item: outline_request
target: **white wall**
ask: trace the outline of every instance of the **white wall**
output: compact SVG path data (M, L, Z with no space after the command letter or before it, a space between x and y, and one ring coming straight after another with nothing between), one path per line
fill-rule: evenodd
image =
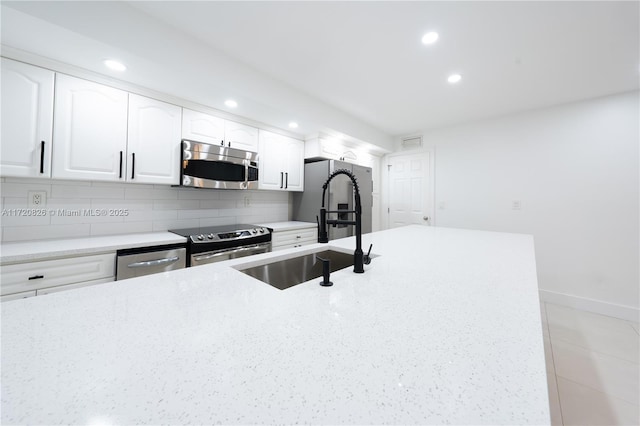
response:
M637 316L639 301L639 116L639 92L632 92L448 128L424 132L425 147L435 150L435 222L439 226L534 234L540 294L561 302L581 304L583 308L604 311L616 316L623 311ZM512 209L515 200L521 203L521 210Z
M262 191L234 191L182 188L168 186L36 179L12 178L0 178L0 193L2 197L2 215L0 219L3 242L60 238L70 238L103 235L162 231L171 229L244 223L255 224L289 220L289 196L287 192ZM45 191L47 195L46 207L47 214L39 217L11 215L13 209L28 209L28 191ZM57 209L82 212L86 209L123 209L129 212L127 216L65 216L56 213Z

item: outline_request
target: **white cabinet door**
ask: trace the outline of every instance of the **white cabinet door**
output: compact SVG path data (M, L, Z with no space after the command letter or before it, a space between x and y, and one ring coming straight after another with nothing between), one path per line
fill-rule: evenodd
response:
M129 98L129 112L126 179L131 182L175 185L179 184L181 125L182 109L177 106L130 93Z
M302 191L304 184L304 142L299 140L280 135L266 131L260 130L259 135L259 158L260 164L259 189L281 190L292 191Z
M53 115L54 73L49 70L2 58L1 65L1 119L0 176L37 177L51 177L51 156Z
M281 145L281 136L267 131L259 130L259 189L280 190L284 190L284 168L285 154Z
M182 138L195 141L217 145L221 145L224 141L225 123L224 119L212 116L207 114L185 109L183 109L182 134Z
M36 290L52 287L83 282L106 278L113 278L115 269L115 252L106 254L92 255L23 263L3 266L1 272L0 294L4 295Z
M285 177L285 189L289 191L304 191L304 142L302 141L290 138L285 138L286 148Z
M99 84L68 76L57 74L56 78L54 128L53 139L57 147L53 150L52 177L63 179L102 180L113 181L124 180L126 168L127 122L128 93Z
M225 146L254 152L258 152L258 129L250 126L230 121L225 121Z

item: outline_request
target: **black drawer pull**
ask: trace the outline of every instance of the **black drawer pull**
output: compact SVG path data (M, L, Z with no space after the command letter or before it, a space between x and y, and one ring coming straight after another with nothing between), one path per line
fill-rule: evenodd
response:
M35 275L33 276L28 278L28 280L43 279L44 277L44 275Z

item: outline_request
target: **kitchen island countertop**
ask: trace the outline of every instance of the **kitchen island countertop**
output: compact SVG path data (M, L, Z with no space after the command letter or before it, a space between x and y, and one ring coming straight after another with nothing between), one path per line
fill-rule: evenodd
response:
M1 420L3 424L93 424L274 424L306 423L327 424L549 424L549 408L533 240L532 236L456 229L412 226L363 235L363 247L373 243L374 258L363 274L354 274L350 268L332 273L333 287L320 287L317 279L281 291L237 271L238 266L324 248L353 249L354 237L320 244L78 289L2 303L2 401Z

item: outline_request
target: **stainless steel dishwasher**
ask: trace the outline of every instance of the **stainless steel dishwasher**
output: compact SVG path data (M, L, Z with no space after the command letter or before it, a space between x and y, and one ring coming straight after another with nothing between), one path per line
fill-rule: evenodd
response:
M159 246L133 249L119 250L117 253L116 276L116 280L120 280L130 278L184 268L186 267L186 248L183 246Z

